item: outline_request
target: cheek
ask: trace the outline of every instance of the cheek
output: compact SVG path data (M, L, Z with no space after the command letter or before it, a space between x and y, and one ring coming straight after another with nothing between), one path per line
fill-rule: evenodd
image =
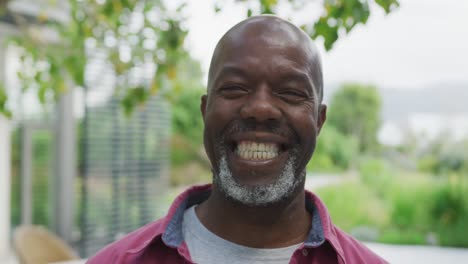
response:
M231 102L224 100L217 99L212 102L208 107L205 117L205 139L209 141L213 141L213 139L219 138L222 134L227 125L235 118L236 112L235 106Z
M295 112L294 116L291 116L290 122L294 127L294 129L298 135L300 140L300 157L299 166L305 166L308 162L312 155L315 148L318 131L316 119L310 111L302 110Z
M314 116L313 112L308 109L299 109L296 111L292 112L290 119L291 124L293 124L297 133L298 133L304 143L307 143L313 136L314 138L317 136L318 130L316 117Z
M237 111L236 112L236 107L237 107L232 101L219 99L215 101L209 106L207 114L206 119L211 125L219 127L220 126L226 125L226 122L228 122L234 118Z

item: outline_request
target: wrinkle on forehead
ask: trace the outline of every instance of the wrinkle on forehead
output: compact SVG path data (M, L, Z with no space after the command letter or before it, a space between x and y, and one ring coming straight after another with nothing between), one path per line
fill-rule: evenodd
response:
M256 16L245 20L239 23L232 28L221 38L216 47L210 65L208 80L208 96L214 81L217 74L222 67L224 62L229 59L230 54L234 52L239 53L239 49L244 49L247 47L252 49L266 47L280 50L293 47L301 55L300 57L305 60L312 82L315 91L318 95L321 102L322 98L323 82L321 61L316 46L307 34L289 22L275 16Z

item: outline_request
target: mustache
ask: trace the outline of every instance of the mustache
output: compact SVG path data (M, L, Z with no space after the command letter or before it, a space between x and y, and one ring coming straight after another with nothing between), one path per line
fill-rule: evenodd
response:
M273 121L259 122L254 120L244 119L239 120L233 120L224 130L221 135L221 140L219 141L225 142L235 134L237 133L252 132L265 132L277 135L289 139L292 145L299 144L299 136L290 126L284 125L277 121Z

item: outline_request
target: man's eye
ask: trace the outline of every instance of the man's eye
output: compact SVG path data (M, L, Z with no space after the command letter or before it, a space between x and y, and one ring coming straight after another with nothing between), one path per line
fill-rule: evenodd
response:
M287 101L296 102L300 102L305 100L309 97L303 93L293 90L285 90L287 91L282 91L277 94L282 98Z
M247 89L241 86L234 85L232 86L226 86L219 89L221 90L219 90L222 95L229 98L235 98L246 94L247 93L248 93Z

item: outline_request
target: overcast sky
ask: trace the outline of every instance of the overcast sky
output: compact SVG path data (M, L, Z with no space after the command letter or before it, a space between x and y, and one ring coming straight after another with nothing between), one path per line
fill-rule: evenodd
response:
M373 12L367 24L359 27L336 43L334 49L328 53L322 50L325 80L325 84L335 84L347 81L357 81L376 84L380 87L389 88L419 88L429 85L445 83L463 83L468 85L468 0L400 0L401 6L393 13L387 16L377 8L373 7ZM193 56L202 62L203 70L207 71L211 54L218 40L225 31L245 17L246 12L244 6L236 4L231 4L218 14L213 13L212 0L189 1L188 12L189 19L188 24L189 33L187 45ZM303 12L294 14L294 21L314 21L320 13L320 5L316 4L308 6ZM291 14L283 8L279 13L286 14Z

